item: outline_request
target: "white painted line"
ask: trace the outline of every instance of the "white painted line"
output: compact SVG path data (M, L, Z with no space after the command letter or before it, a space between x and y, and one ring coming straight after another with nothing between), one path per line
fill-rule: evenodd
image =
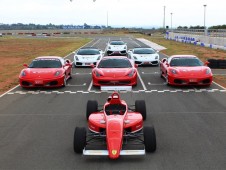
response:
M136 42L137 41L132 40L132 38L130 38L130 40L140 47L142 46Z
M72 87L73 87L86 86L86 83L82 83L84 84L75 85L67 84L67 86Z
M99 38L91 47L92 47L97 44L100 40Z
M93 82L92 80L89 86L87 91L89 91L89 93L91 89L93 84Z
M138 71L137 73L138 77L141 82L142 85L144 90L146 91L147 89L142 79L141 78L140 74L139 73Z
M20 86L18 85L8 91L4 93L0 96L0 98L7 94L8 93L12 91L18 87Z
M226 90L226 88L213 81L214 85L215 84L224 90Z

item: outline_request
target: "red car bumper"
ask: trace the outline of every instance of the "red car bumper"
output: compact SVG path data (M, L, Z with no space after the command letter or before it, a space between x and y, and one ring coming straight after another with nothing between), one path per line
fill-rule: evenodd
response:
M115 77L117 78L109 77L102 77L104 76L97 77L93 75L93 85L96 86L109 86L116 85L121 86L119 85L133 86L137 84L137 75L135 75L132 77L127 76L123 77Z
M200 77L180 77L170 76L169 74L168 79L168 83L171 85L180 85L178 86L182 85L180 86L187 85L197 85L206 86L211 85L212 81L212 76Z
M27 88L38 87L60 87L64 85L64 76L61 77L60 77L53 79L29 79L19 78L20 86L23 87Z

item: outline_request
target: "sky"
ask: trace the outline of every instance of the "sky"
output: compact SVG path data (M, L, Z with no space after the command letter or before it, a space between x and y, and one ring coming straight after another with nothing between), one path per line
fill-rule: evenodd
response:
M226 0L186 0L188 1L180 0L154 0L156 1L148 0L96 0L94 3L93 0L69 0L0 0L0 23L8 24L17 23L22 23L27 24L31 23L38 24L48 24L50 23L58 25L62 24L67 25L82 25L86 23L90 25L98 25L128 27L163 27L164 7L165 5L165 25L171 26L171 15L172 17L172 27L175 28L179 26L204 26L204 9L206 9L205 21L207 27L215 25L221 25L226 24ZM206 4L206 8L203 5Z

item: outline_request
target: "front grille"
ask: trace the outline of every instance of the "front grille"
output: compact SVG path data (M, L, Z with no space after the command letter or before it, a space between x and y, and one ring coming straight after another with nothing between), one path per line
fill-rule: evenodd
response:
M76 65L82 65L82 63L80 62L76 62Z
M179 79L175 79L174 82L176 84L183 84L185 82L183 80Z
M53 86L58 85L58 81L52 81L48 83L47 82L46 86Z
M22 85L25 86L31 86L33 84L31 83L26 81L22 81Z
M153 61L150 63L154 64L158 64L158 61Z
M204 84L209 84L210 83L210 79L206 79L201 82Z
M131 83L131 81L119 81L115 82L109 81L98 81L99 84L106 85L126 85Z
M138 61L135 61L135 64L141 64L143 62Z

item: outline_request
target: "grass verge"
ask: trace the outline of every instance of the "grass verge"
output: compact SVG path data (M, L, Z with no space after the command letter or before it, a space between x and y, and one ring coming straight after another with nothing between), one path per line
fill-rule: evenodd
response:
M92 39L78 38L22 38L8 37L4 37L0 39L0 59L1 63L0 72L1 73L0 80L0 94L1 94L18 84L18 77L20 72L23 67L22 65L25 63L29 63L35 58L39 56L61 56L63 57L87 43Z

